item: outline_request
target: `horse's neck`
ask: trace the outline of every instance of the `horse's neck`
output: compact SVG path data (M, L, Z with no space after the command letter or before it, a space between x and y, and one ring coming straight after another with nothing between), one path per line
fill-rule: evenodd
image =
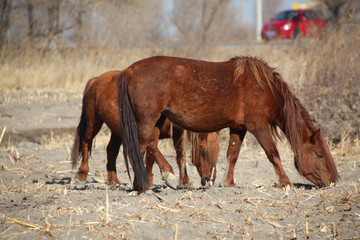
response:
M283 116L279 119L279 123L278 125L285 135L290 144L292 149L298 154L303 151L303 144L308 141L311 135L311 129L309 129L307 122L302 116L301 118L301 122L297 123L299 124L292 125L292 127L286 126L286 124L290 124L291 123L286 123L284 116Z

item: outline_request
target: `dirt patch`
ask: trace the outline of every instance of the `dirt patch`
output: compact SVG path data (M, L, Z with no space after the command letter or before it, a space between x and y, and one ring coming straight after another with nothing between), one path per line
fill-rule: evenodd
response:
M341 179L336 187L316 189L297 173L294 167L292 154L286 146L278 144L285 171L297 187L286 191L273 186L277 181L275 173L262 150L249 135L246 144L242 148L235 172L237 188L224 188L219 186L225 171L226 162L227 132L223 131L221 137L221 150L218 166L218 176L214 186L207 188L200 188L200 178L193 166L189 166L189 172L194 188L173 190L163 185L158 168L154 166L154 181L158 187L138 196L132 192L130 182L125 171L122 154L119 155L117 164L119 179L127 185L109 187L105 184L106 176L106 151L107 131L103 132L96 142L90 162L90 174L85 184L73 180L75 173L67 159L72 142L72 132L79 120L81 104L81 94L44 92L32 93L19 93L13 92L4 94L0 102L0 131L7 127L0 149L0 239L78 239L82 238L105 239L194 239L292 239L295 230L299 240L306 238L306 221L308 221L310 239L356 239L360 237L360 161L357 155L334 155ZM178 170L175 166L175 151L170 147L172 142L165 140L160 142L160 149L172 165L178 176Z

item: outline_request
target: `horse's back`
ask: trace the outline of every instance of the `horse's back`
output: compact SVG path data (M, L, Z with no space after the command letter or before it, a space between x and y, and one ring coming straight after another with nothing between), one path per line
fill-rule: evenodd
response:
M140 108L146 107L148 111L157 108L155 111L160 111L176 124L182 127L190 130L207 131L212 131L217 130L229 124L229 120L224 121L223 115L227 115L232 114L236 111L230 103L237 100L234 97L238 88L233 86L239 84L233 82L234 68L232 61L222 62L211 62L172 57L163 57L159 56L145 59L135 63L128 70L132 78L128 86L128 91L134 105L141 112ZM218 124L201 128L195 126L205 117L209 117L209 122L220 123L221 127L219 128ZM157 104L151 105L142 103L152 102Z

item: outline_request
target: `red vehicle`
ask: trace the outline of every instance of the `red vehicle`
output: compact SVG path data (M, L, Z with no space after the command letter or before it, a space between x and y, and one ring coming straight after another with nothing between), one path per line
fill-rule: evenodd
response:
M287 39L294 38L300 34L303 36L311 36L320 34L321 30L326 27L327 21L323 18L321 13L318 11L310 9L300 9L296 10L288 10L281 12L264 25L261 32L262 39L269 40L275 38L283 38Z

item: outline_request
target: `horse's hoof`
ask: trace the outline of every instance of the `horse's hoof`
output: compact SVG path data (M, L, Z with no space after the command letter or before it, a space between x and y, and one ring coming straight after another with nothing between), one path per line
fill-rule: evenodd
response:
M109 180L107 181L107 185L111 186L114 185L125 185L122 183L117 179L115 180Z
M223 182L222 187L236 187L236 185L233 181L232 183Z
M182 189L190 189L195 188L194 184L193 183L189 181L189 182L181 184L180 184L179 188Z
M76 174L76 178L82 182L86 181L87 179L87 175L88 174L79 172Z
M170 173L166 172L168 173L163 173L162 176L163 180L164 180L166 185L173 189L177 189L178 183L178 181L174 174Z
M189 181L183 181L182 183L180 179L179 182L180 184L178 185L182 188L194 187L191 181L187 180Z
M278 186L280 189L286 190L287 189L294 188L295 186L291 183L284 183L280 184L280 182Z
M292 188L295 186L290 182L290 180L288 179L284 179L286 180L279 180L278 187L281 189L286 189L288 185L289 186Z

